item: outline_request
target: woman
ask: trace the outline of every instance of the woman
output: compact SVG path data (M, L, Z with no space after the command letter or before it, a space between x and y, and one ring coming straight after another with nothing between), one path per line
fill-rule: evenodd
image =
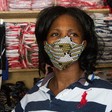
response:
M97 41L98 37L95 32L95 28L93 20L83 11L77 8L73 7L69 7L67 8L59 6L55 6L44 9L40 13L37 19L35 32L39 48L39 60L40 58L39 66L39 70L41 70L45 73L47 73L46 77L38 82L25 96L16 107L12 112L27 112L31 111L40 112L108 112L112 111L112 100L110 100L112 97L112 85L105 81L100 79L94 75L95 68L96 62L99 55L99 49Z

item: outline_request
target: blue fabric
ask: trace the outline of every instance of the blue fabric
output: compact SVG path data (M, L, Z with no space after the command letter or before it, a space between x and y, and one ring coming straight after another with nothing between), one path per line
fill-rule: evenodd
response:
M6 57L6 61L5 70L2 70L2 80L8 80L8 61Z

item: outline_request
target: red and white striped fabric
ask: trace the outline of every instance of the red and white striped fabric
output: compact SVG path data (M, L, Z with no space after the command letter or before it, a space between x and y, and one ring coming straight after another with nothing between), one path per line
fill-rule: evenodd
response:
M6 43L7 47L6 54L8 58L9 68L13 68L11 69L18 68L38 68L38 45L37 45L35 36L34 31L35 27L35 23L30 23L24 22L26 23L6 23Z
M31 10L31 2L33 1L29 0L8 0L9 11L10 10Z
M32 0L32 10L42 10L44 8L54 5L54 0Z
M4 11L8 10L7 4L7 0L0 0L0 11Z
M96 8L94 9L99 8L104 8L104 4L102 0L56 0L56 4L59 5L68 7L69 6L74 6L78 7L82 9L87 9Z

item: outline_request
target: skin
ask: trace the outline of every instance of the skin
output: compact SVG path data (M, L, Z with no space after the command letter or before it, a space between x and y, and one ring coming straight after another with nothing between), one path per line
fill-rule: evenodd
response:
M47 38L47 42L50 44L54 43L57 39L62 38L68 35L73 41L79 44L81 44L83 41L85 46L86 46L86 41L82 39L83 35L83 33L82 29L78 23L77 20L72 17L73 16L67 15L62 15L56 19L51 26L50 30L49 31ZM56 95L60 92L66 88L71 84L77 81L78 81L78 79L82 76L83 72L81 68L80 69L79 64L78 61L75 62L66 69L65 70L61 70L61 71L54 67L53 69L54 69L55 76L51 79L48 85L48 86L52 92L53 92L55 96Z

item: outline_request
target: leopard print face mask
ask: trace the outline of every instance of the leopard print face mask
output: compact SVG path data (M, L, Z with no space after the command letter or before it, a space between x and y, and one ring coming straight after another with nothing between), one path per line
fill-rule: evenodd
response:
M78 44L72 41L70 37L66 36L66 37L58 39L55 43L51 44L49 44L46 42L44 47L46 52L50 58L51 62L53 63L54 67L58 68L59 70L63 70L67 68L69 66L74 62L78 60L81 54L84 49L84 46L82 42L82 44Z

